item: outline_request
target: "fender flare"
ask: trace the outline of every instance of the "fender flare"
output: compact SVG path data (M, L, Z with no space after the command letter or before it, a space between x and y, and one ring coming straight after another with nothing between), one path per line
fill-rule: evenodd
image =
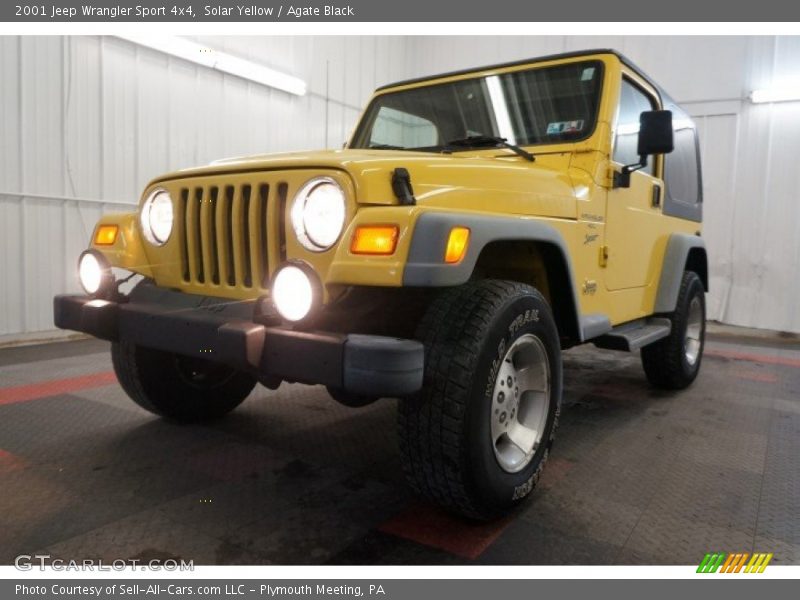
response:
M558 250L567 271L566 275L573 303L574 327L580 342L611 329L606 315L588 315L581 318L579 300L577 295L571 258L562 235L555 227L541 220L528 217L504 217L442 212L424 212L416 221L403 276L403 285L414 287L443 287L460 285L467 282L471 277L481 252L489 243L501 241L528 241L543 242ZM467 253L458 264L444 264L444 256L450 231L456 225L470 228L470 237Z
M707 270L707 254L704 240L700 236L680 233L675 233L670 235L665 253L655 301L654 313L670 313L675 310L680 289L682 278L688 262L689 256L693 249L700 249L705 266L705 273L699 273L703 281L704 288L708 291Z

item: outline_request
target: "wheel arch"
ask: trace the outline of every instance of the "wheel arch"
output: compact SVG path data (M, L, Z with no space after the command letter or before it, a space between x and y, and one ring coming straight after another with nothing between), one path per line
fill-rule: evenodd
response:
M457 286L475 278L491 277L515 280L537 286L550 303L561 337L577 343L586 339L575 288L572 264L566 244L560 232L554 227L540 220L517 217L502 217L440 212L432 212L420 215L415 227L403 276L404 286L437 287ZM466 255L458 264L444 264L444 255L450 230L457 226L469 227L470 239ZM509 250L517 257L519 252L530 258L530 262L498 260Z
M706 292L709 291L708 263L706 247L703 239L696 235L676 233L670 236L665 253L656 298L654 313L669 313L675 310L684 271L689 270L696 272L700 278Z

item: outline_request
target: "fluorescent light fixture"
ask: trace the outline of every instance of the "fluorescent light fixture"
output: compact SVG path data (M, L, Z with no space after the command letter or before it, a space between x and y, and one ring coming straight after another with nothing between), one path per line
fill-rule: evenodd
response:
M777 88L752 91L749 96L752 103L769 103L795 101L800 100L800 85L790 88Z
M175 36L160 36L122 35L117 37L141 46L200 65L299 96L305 95L307 88L306 83L298 78L256 63L221 52L183 38Z

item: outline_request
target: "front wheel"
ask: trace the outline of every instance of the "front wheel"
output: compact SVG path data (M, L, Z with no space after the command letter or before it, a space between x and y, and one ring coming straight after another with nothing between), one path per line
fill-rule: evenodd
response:
M399 433L404 469L411 486L419 493L450 510L471 518L490 519L509 511L531 493L547 460L557 425L562 387L562 372L559 337L549 305L537 289L513 281L483 280L448 290L432 303L420 324L417 337L425 344L426 365L423 389L417 396L400 401L399 410Z
M223 416L241 404L255 386L256 381L252 376L229 367L209 360L184 356L152 349L126 342L117 342L112 345L112 361L116 375L125 392L141 407L153 413L176 421L187 422L207 420Z
M672 327L670 335L641 349L641 357L646 376L653 386L665 389L677 390L687 388L698 375L703 355L706 325L705 316L705 290L702 282L697 274L691 271L685 271L683 276L676 309L670 316Z

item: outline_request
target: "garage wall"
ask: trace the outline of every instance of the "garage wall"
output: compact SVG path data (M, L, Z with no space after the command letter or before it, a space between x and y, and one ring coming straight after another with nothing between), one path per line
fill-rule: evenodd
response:
M800 296L800 200L797 193L798 161L800 154L800 102L756 106L745 99L749 91L791 81L800 84L800 37L570 37L566 36L534 37L485 36L415 38L409 45L409 69L421 75L585 48L614 48L624 53L656 79L696 118L701 136L705 194L704 234L709 248L712 275L708 317L732 324L800 333L800 310L796 299Z
M207 37L194 40L304 78L310 89L306 96L298 97L179 60L113 37L0 37L0 297L0 343L52 329L52 295L80 291L74 271L77 255L85 248L96 220L105 211L128 210L149 179L163 172L204 163L227 156L289 150L338 147L345 141L366 99L376 86L404 76L405 40L398 37L325 37Z

